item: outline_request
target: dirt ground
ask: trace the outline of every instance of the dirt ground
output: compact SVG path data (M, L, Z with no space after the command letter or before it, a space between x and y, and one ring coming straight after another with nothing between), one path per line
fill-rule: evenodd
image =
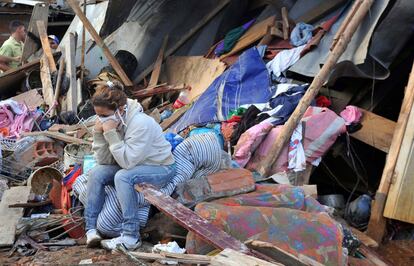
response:
M82 245L78 246L68 247L55 252L45 251L38 251L34 256L24 257L16 255L10 258L7 258L7 252L0 252L0 265L78 265L83 260L92 259L93 265L137 265L126 256L124 254L108 252L102 249L89 249ZM381 246L377 252L382 255L392 263L392 265L401 266L409 266L414 265L414 241L399 240L397 241L391 241ZM160 265L162 264L146 262L147 265ZM145 248L139 251L144 251L149 252L148 248Z
M410 240L394 240L384 244L379 248L378 252L390 261L393 265L404 266L410 266L414 265L414 241Z
M93 265L138 265L131 261L126 255L116 252L111 252L96 248L94 249L87 248L83 245L79 246L67 247L58 251L53 252L49 251L39 251L33 256L24 257L15 255L13 257L7 258L8 252L0 252L0 265L78 265L83 260L92 259ZM162 265L158 263L145 263L148 265ZM149 250L145 248L138 250L149 252Z

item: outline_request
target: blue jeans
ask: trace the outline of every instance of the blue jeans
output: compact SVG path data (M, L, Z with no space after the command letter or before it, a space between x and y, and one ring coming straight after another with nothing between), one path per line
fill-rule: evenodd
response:
M134 184L146 183L161 188L168 184L175 174L175 164L170 166L152 165L139 165L129 170L123 169L117 165L96 165L89 173L87 188L87 205L85 210L86 230L96 229L97 220L98 216L101 211L105 201L105 192L104 187L108 185L114 185L116 190L118 200L121 206L123 217L123 221L122 226L123 234L135 237L139 236L139 221L137 215L139 207L137 197L137 193L134 188Z

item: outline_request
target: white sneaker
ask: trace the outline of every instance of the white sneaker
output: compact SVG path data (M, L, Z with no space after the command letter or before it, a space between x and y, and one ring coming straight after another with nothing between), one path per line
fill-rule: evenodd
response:
M119 237L107 240L103 240L101 241L101 245L104 249L109 250L114 250L116 249L118 245L123 245L126 249L131 251L136 249L142 246L142 241L141 243L140 239L128 236L121 236L123 235L119 236Z
M90 248L99 246L100 242L101 242L102 238L98 233L96 229L91 229L86 232L87 241L86 239L86 246Z

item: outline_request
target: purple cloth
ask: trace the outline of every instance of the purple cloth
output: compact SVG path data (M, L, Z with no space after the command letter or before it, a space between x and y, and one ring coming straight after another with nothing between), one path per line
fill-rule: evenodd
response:
M7 128L9 132L9 136L3 136L6 137L19 137L22 132L28 132L32 130L35 121L39 116L39 114L35 112L31 112L25 105L18 103L14 101L5 101L0 103L0 128Z

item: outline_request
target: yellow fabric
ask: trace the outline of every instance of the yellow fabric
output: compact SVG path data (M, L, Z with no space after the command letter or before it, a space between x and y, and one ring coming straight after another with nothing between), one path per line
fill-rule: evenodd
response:
M11 57L21 57L23 52L23 42L19 42L16 40L11 36L10 35L9 39L4 42L0 49L0 55ZM12 68L16 68L19 66L19 62L10 62L9 61L8 66Z

